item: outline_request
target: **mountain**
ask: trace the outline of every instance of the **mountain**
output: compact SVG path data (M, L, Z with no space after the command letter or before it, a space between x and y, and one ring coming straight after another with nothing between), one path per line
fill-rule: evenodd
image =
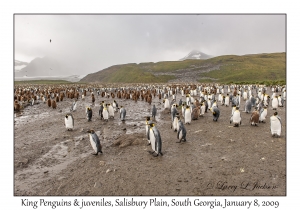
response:
M15 60L14 63L14 69L16 72L27 66L29 64L27 62L19 61L20 60Z
M192 50L194 51L191 51L188 55L183 58L182 58L178 60L181 61L189 59L208 59L214 57L209 55L208 55L202 52L196 50Z
M33 60L23 68L20 70L15 72L15 77L27 77L46 76L51 76L72 75L72 72L70 72L66 71L67 67L61 64L60 62L53 58L49 57L45 56L47 57L40 58L36 58ZM15 65L16 63L20 63L15 61Z
M286 77L286 52L281 53L268 53L248 55L239 56L235 55L227 55L215 57L208 59L189 59L181 61L168 61L153 63L153 62L136 64L135 63L112 66L103 70L90 74L81 79L80 82L109 83L146 83L185 82L220 82L218 83L241 82L276 81L285 81Z

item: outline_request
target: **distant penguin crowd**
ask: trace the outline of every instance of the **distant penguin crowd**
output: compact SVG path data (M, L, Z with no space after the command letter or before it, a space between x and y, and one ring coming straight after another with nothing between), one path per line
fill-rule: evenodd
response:
M127 109L134 111L134 107L126 107L122 103L119 107L119 103L125 100L144 101L149 108L150 112L140 117L146 119L145 124L147 144L152 146L150 152L154 157L163 156L162 138L165 136L160 133L156 119L160 109L165 110L170 114L170 127L175 132L174 139L176 139L176 143L182 143L187 141L188 134L186 127L206 116L211 116L211 123L218 123L221 115L220 106L231 109L231 114L228 118L227 123L231 124L235 127L246 126L259 126L260 123L265 124L270 120L270 134L275 137L280 137L282 126L279 107L285 107L286 101L286 85L279 85L269 86L252 84L244 85L240 85L232 84L228 85L218 84L186 84L152 85L138 84L133 86L99 87L97 84L89 85L82 84L78 85L35 85L27 86L17 85L14 89L14 110L16 113L21 111L28 106L33 106L40 103L51 109L58 109L61 103L71 103L67 112L64 116L64 122L65 128L69 131L74 130L74 115L71 114L76 111L80 103L89 101L92 105L85 108L85 117L88 123L95 120L93 116L98 112L98 119L105 122L118 119L125 124ZM98 136L94 130L90 129L88 132L90 143L94 151L93 155L103 154L102 150L102 146ZM158 109L157 105L151 103L156 96L159 101L159 105L163 107ZM250 114L248 119L242 119L242 113ZM100 110L94 110L96 103ZM244 101L244 107L241 107L241 101ZM271 96L266 93L268 88Z

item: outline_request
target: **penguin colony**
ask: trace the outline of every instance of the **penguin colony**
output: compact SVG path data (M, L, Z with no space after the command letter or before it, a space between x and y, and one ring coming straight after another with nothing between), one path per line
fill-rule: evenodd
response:
M152 146L149 152L156 157L163 154L162 149L162 136L156 124L156 117L158 110L156 106L151 104L154 97L158 97L162 102L162 109L167 110L170 114L170 119L171 128L175 132L174 139L177 139L176 143L186 142L188 137L186 126L188 126L196 120L201 120L204 115L208 115L210 110L212 118L212 123L218 123L219 116L221 115L219 106L224 106L232 109L231 116L228 116L229 123L236 127L244 125L257 126L261 123L266 123L269 117L271 135L275 137L280 137L282 127L278 107L284 107L286 100L286 86L276 86L268 87L262 85L223 85L213 84L213 85L201 84L197 85L164 85L160 86L148 85L138 85L131 87L100 88L96 85L88 87L81 85L62 85L58 87L45 85L26 87L16 86L14 90L14 111L19 112L26 107L41 103L53 109L57 109L60 103L66 102L65 97L69 98L73 101L70 107L70 113L65 114L64 124L67 130L73 131L75 120L71 112L75 112L81 95L81 100L90 100L92 104L99 103L99 110L97 110L100 120L106 121L115 119L115 112L119 112L119 120L125 123L126 117L126 109L134 109L130 107L119 106L117 101L132 100L136 102L140 100L151 106L150 110L151 116L146 116L145 126L147 143ZM94 155L102 154L102 147L99 138L93 129L89 129L88 133L91 145L94 150ZM91 106L86 107L86 118L88 122L91 121L94 113ZM242 120L241 112L249 114L248 119ZM272 91L272 97L266 94L267 87ZM177 93L182 96L177 103L176 98ZM241 100L245 101L244 107L240 107ZM269 105L274 112L268 113ZM96 102L101 98L100 103Z

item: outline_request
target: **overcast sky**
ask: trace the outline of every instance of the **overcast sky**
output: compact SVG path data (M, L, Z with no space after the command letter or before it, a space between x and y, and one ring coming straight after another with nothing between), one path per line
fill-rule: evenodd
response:
M286 52L286 15L202 15L190 14L188 15L18 15L14 15L15 43L15 60L29 62L35 58L47 56L60 60L73 67L76 74L85 74L95 72L116 64L151 62L179 60L193 50L198 50L204 53L215 56L233 54L237 55L280 52Z

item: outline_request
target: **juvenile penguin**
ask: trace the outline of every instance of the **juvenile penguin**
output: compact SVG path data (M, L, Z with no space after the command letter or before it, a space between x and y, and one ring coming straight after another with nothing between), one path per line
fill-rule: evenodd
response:
M181 141L186 142L186 136L187 132L185 127L181 120L179 118L178 116L178 128L179 126L177 133L177 138L179 141L175 143L180 143Z
M152 110L152 119L155 119L157 111L157 109L155 105L153 105Z
M91 153L94 155L98 155L99 151L102 155L103 154L102 150L102 146L99 139L97 135L94 131L95 130L90 130L86 132L90 133L89 134L89 137L91 145L95 152L96 153Z
M233 114L232 116L232 120L230 120L230 123L232 123L233 121L234 127L238 127L241 123L241 114L239 110L239 107L236 107L236 109Z
M151 145L153 152L149 152L152 154L156 157L160 154L163 155L161 151L162 147L162 142L159 130L156 127L152 121L149 125L150 125L150 127L148 131L148 135L147 135L150 140L151 144Z
M125 121L126 113L126 111L124 107L122 106L121 105L120 111L120 115L121 121Z
M56 107L56 101L54 100L52 100L51 105L53 109L56 109L57 105Z
M281 126L282 128L281 118L279 117L277 112L275 112L270 118L270 123L271 133L274 138L274 136L276 137L280 137L281 133Z
M89 122L90 120L91 122L92 116L92 109L89 107L87 107L86 112L86 116Z
M218 107L213 107L209 110L213 113L213 121L217 121L220 115L220 109L219 111Z
M68 131L71 130L75 129L74 128L74 119L72 115L73 114L66 114L65 119L65 125Z
M185 118L185 124L188 124L186 123L190 124L191 122L191 110L189 106L187 106L185 111L185 115L184 120Z
M252 113L250 119L251 126L252 125L257 126L257 125L259 122L259 112L257 111L257 107Z

